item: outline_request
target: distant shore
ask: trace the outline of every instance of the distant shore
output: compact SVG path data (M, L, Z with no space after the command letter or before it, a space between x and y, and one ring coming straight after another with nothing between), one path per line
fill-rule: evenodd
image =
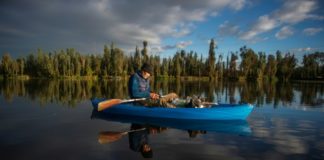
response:
M0 75L0 80L7 79L27 80L36 79L42 79L47 80L45 79L54 80L128 80L129 76L130 75L122 76L100 76L102 77L96 76L61 76L52 78L44 77L32 77L28 75L21 75L8 77L6 78L2 75ZM198 77L199 76L182 76L178 77L174 76L152 76L151 79L154 80L163 81L167 81L171 80L171 81L175 80L186 81L222 81L226 80L227 81L238 82L247 81L244 79L224 79L210 79L210 78L206 76L202 76ZM324 83L324 79L291 79L290 81L293 82L306 83Z

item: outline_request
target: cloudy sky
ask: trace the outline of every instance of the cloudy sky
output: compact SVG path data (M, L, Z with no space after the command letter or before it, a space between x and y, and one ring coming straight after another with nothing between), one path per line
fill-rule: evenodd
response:
M244 45L255 50L256 52L263 51L272 55L277 49L285 52L289 51L299 55L310 52L319 51L324 51L324 2L320 0L165 0L161 1L153 0L1 0L0 5L0 55L8 52L13 56L24 56L33 52L38 48L48 51L55 51L67 48L74 48L84 54L93 53L102 53L104 45L114 42L117 47L121 48L127 53L133 53L136 46L142 47L143 39L149 42L150 54L158 54L164 57L172 56L178 50L194 51L207 57L209 40L213 37L219 47L215 52L225 55L232 51L237 51Z

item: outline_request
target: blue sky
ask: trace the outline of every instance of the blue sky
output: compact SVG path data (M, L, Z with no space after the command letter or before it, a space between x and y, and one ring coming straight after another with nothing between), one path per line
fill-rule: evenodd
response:
M324 51L324 13L323 2L319 0L192 0L166 0L162 1L142 0L59 0L2 0L0 4L0 54L8 52L15 57L24 56L33 52L40 48L48 52L52 52L67 48L74 48L84 54L95 53L102 54L104 45L114 42L117 47L121 48L128 54L132 54L137 46L142 48L143 39L148 41L150 54L157 54L163 57L173 56L177 50L194 51L207 57L209 46L209 41L212 37L218 46L216 53L226 55L231 52L239 51L239 48L245 45L257 52L261 51L273 55L277 50L294 53L299 59L306 53L311 53L315 51Z

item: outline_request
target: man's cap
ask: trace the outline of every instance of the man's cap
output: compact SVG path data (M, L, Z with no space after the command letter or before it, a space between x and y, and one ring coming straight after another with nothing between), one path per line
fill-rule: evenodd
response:
M144 63L141 68L141 70L147 72L151 75L153 75L153 69L151 65L147 63Z

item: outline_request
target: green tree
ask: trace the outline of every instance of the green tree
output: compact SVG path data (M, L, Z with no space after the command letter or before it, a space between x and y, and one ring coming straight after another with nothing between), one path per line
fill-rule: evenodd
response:
M136 46L134 58L134 69L135 71L139 70L142 64L141 63L141 59L140 52L137 46Z
M104 47L104 53L101 65L102 65L101 67L102 73L104 76L108 76L110 72L109 73L111 66L111 53L109 48L106 44Z
M237 69L236 61L238 60L238 56L236 54L232 53L231 54L231 58L229 64L229 78L232 79L237 79L238 77L237 71L236 67Z
M141 52L142 54L143 59L143 63L149 63L149 58L147 48L148 42L147 41L143 41L143 48Z
M181 56L179 52L177 52L173 59L173 72L175 77L180 77L181 75L182 70L181 65Z
M90 56L91 60L91 68L93 72L92 74L97 76L100 75L101 69L100 71L101 63L102 58L98 56L92 55Z
M322 77L324 76L323 72L324 62L324 52L315 52L315 53L307 55L304 55L302 64L304 65L302 69L302 71L301 78L306 79L315 79L318 77Z
M161 68L161 74L164 76L168 76L169 70L169 63L167 58L163 58Z
M269 80L274 80L276 76L277 70L277 63L276 59L274 55L268 55L267 62L266 66L265 73Z
M293 54L287 53L284 58L280 59L280 61L278 61L278 72L280 73L278 77L281 81L287 82L290 78L293 73L294 70L297 63L297 59L295 58Z
M85 72L84 75L87 76L92 76L93 75L93 71L91 65L92 67L92 62L90 56L88 56L85 58L85 62L84 71Z
M215 72L216 76L218 79L222 79L223 78L224 70L223 56L221 55L219 55L218 61L215 68Z
M257 73L257 79L259 80L263 80L265 72L266 66L266 57L265 53L261 52L259 52L258 64Z
M122 50L118 48L115 48L113 53L114 53L112 57L114 58L113 68L115 69L114 76L121 76L123 74L123 70L124 66L123 67L124 61L124 54Z
M254 81L257 77L258 63L258 57L253 50L245 46L241 48L240 49L240 54L242 61L240 65L241 70L243 74L243 77L249 79L254 79Z
M4 77L8 77L12 75L12 69L9 67L11 67L11 63L12 63L11 57L9 53L5 53L2 57L1 63L1 67L0 67L2 71L2 75L3 73Z
M24 58L19 58L15 61L17 61L18 67L18 74L20 75L24 75L25 63L25 62Z
M212 80L215 76L215 64L216 60L215 51L215 44L214 39L211 39L209 47L208 65L208 75Z

